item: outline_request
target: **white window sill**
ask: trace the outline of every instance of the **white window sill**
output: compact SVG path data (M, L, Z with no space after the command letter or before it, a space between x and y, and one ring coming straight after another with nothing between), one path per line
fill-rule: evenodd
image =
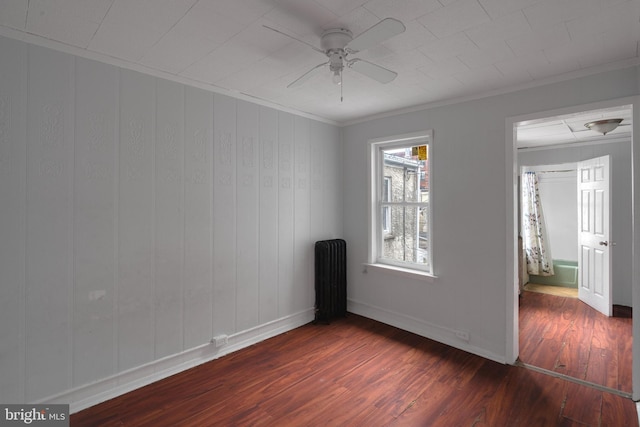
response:
M438 277L428 272L406 268L399 267L385 264L375 263L363 263L363 272L367 273L369 269L385 272L391 274L403 276L411 278L425 281L429 283L434 283Z

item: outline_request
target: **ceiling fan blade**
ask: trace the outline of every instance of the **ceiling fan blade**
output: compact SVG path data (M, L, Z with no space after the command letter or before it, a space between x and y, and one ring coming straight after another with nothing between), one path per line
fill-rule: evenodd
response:
M310 47L314 50L324 55L325 53L324 51L309 43L279 30L266 25L263 25L263 27L283 35L292 39L296 41L304 44Z
M312 77L314 76L316 71L322 67L328 65L329 63L330 62L326 62L318 65L314 67L310 70L288 85L287 88L295 88L300 86Z
M355 58L349 61L348 61L347 65L354 70L364 75L381 83L388 83L392 81L397 77L397 73L388 69L364 60L357 58Z
M388 39L404 32L406 28L402 22L392 18L386 18L376 24L357 36L347 44L345 48L352 52L362 51L371 47Z

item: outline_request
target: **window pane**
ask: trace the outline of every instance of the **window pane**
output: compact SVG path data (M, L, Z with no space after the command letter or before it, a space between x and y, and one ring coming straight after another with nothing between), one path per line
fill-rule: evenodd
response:
M385 185L390 182L391 186L390 193L383 193L383 198L390 194L390 198L382 201L402 202L407 201L415 202L421 200L421 192L429 188L427 183L425 187L425 178L427 174L426 168L427 164L427 145L405 147L383 150L383 174L385 177Z
M419 207L418 224L418 235L417 262L430 267L430 242L428 217L429 211L428 207Z
M393 206L386 206L382 209L390 211L390 229L385 233L383 229L383 243L382 258L390 259L394 261L414 263L424 265L428 265L429 256L428 252L427 213L427 209L419 207Z
M391 231L391 208L388 206L383 206L382 208L381 215L381 219L383 232L385 235L390 233Z
M419 201L419 182L420 174L418 170L407 170L405 174L405 183L404 187L405 197L405 201L414 202Z
M392 180L392 176L385 176L383 179L382 200L383 202L387 202L391 201Z

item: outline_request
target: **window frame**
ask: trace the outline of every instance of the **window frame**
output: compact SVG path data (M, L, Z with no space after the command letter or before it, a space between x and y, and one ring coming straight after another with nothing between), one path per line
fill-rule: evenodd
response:
M420 132L373 139L368 141L369 170L368 177L368 264L372 266L387 268L404 272L435 277L433 250L433 148L433 130L426 130ZM429 237L427 246L428 256L427 265L410 262L395 261L381 256L384 240L384 231L382 227L382 207L384 180L383 150L412 146L428 145L428 157L427 161L429 173L429 201L426 208L428 217L427 233ZM420 206L421 202L416 202L415 206Z

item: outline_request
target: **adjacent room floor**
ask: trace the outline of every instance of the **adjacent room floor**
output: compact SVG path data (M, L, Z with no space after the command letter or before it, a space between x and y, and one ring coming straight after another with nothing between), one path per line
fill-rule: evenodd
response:
M619 391L632 393L632 327L631 308L614 305L614 316L608 317L598 312L576 298L554 295L548 293L524 291L520 298L519 326L520 360L524 363Z

